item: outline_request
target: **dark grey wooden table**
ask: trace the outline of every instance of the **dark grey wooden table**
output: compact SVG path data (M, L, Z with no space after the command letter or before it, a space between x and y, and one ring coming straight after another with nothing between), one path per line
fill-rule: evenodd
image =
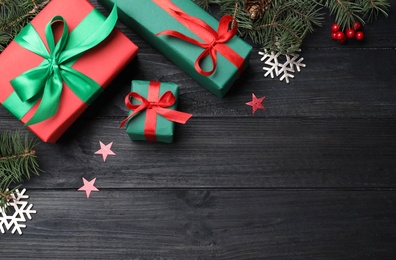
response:
M253 51L249 68L225 98L220 99L211 94L155 50L131 30L119 22L119 28L140 47L138 56L55 144L41 143L37 148L39 163L45 172L24 185L37 212L28 223L23 235L0 234L0 259L308 259L396 259L396 17L391 9L390 17L364 27L366 38L362 43L351 42L341 45L330 39L330 27L334 19L328 16L324 26L308 37L302 47L305 67L289 84L265 77L257 46ZM124 96L129 92L131 79L170 81L180 85L180 110L193 113L194 117L185 125L177 125L175 142L171 144L132 142L118 125L127 113L123 103ZM1 106L0 111L0 131L24 128ZM82 186L82 177L88 179L97 178L95 185L101 191L92 193L90 199L76 189ZM246 102L251 101L251 93L265 97L265 111L260 110L253 116ZM117 155L109 157L105 163L94 152L99 149L99 140L105 143L114 142L112 149ZM107 14L95 0L91 2Z

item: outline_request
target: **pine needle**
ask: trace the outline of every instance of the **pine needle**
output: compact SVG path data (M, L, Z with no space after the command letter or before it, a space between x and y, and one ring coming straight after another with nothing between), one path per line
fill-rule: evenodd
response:
M250 39L254 44L259 44L264 48L273 51L279 51L285 53L290 52L294 52L300 48L304 39L309 33L313 33L317 27L322 26L325 14L323 10L327 9L331 15L335 17L335 23L338 23L342 29L351 28L354 22L358 21L364 24L376 20L380 14L387 16L390 5L387 0L296 0L292 1L284 0L272 0L268 8L262 17L256 20L251 20L244 9L245 0L192 0L205 9L209 9L211 4L219 4L222 15L226 14L235 16L238 23L238 32L239 36ZM235 3L238 3L238 8L235 15Z
M194 0L194 2L203 8L203 9L208 10L211 4L221 4L221 1L223 0Z
M38 140L35 138L29 138L27 133L23 138L19 131L7 131L0 134L0 207L5 208L7 203L10 199L10 195L12 194L19 184L26 180L30 179L34 175L39 175L40 171L36 158L36 153L34 149L38 145Z
M41 11L51 0L0 0L0 54L4 49L21 30L25 25Z

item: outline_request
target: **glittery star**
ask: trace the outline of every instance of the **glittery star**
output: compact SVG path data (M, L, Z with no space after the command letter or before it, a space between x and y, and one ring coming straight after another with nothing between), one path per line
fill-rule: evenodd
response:
M96 178L95 178L90 181L88 181L84 178L82 178L84 184L80 189L79 187L78 191L85 191L86 193L87 198L89 198L92 191L99 191L94 185Z
M113 142L109 143L110 144L105 145L100 141L99 141L101 149L95 152L95 154L101 154L103 158L104 163L105 162L107 158L108 155L116 155L111 149L111 145L112 147Z
M262 104L263 100L264 102L265 96L260 98L257 98L253 92L252 94L252 101L251 101L245 104L251 106L252 106L252 110L253 114L255 113L257 109L260 109L265 110L264 106Z

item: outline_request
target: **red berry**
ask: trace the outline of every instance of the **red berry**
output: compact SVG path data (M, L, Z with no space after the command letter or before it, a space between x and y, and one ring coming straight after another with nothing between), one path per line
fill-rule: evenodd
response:
M351 29L347 29L346 32L346 36L349 38L354 38L355 34L355 30Z
M346 42L347 38L345 37L342 39L338 40L339 43L344 44Z
M332 32L338 32L340 29L339 25L335 23L334 23L331 28Z
M339 41L342 40L346 39L346 38L345 34L341 31L340 31L336 33L338 34L336 36L338 41L339 39Z
M353 29L356 31L360 30L361 26L361 23L357 21L356 21L353 26Z
M360 41L364 39L364 33L361 31L357 31L359 32L356 32L355 36L356 40Z
M337 32L332 32L331 37L333 40L337 40Z

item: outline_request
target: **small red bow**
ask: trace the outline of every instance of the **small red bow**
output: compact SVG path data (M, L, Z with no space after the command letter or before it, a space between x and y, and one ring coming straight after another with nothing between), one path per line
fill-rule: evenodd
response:
M124 126L127 121L137 115L141 112L147 109L152 109L158 114L171 121L179 123L184 124L191 118L192 114L187 113L173 110L166 108L171 106L176 103L176 98L171 91L167 91L160 97L158 101L151 102L146 99L136 92L132 92L127 95L125 99L125 103L128 108L134 111L128 117L121 122L120 128ZM131 103L131 96L142 103L139 105L135 105Z
M203 21L197 18L188 15L182 12L176 10L172 10L175 14L190 22L192 22L203 28L205 30L209 32L212 37L212 41L208 43L198 41L179 32L172 30L165 30L157 34L157 36L162 35L167 35L175 37L196 45L205 49L196 60L194 65L196 70L201 74L205 76L210 76L215 70L217 66L216 45L225 43L229 41L237 32L237 23L235 19L231 16L227 15L222 17L219 23L218 30L217 32L214 30L207 24ZM203 59L210 54L213 66L210 71L206 71L202 69L200 64ZM234 25L230 31L229 27L231 21Z

